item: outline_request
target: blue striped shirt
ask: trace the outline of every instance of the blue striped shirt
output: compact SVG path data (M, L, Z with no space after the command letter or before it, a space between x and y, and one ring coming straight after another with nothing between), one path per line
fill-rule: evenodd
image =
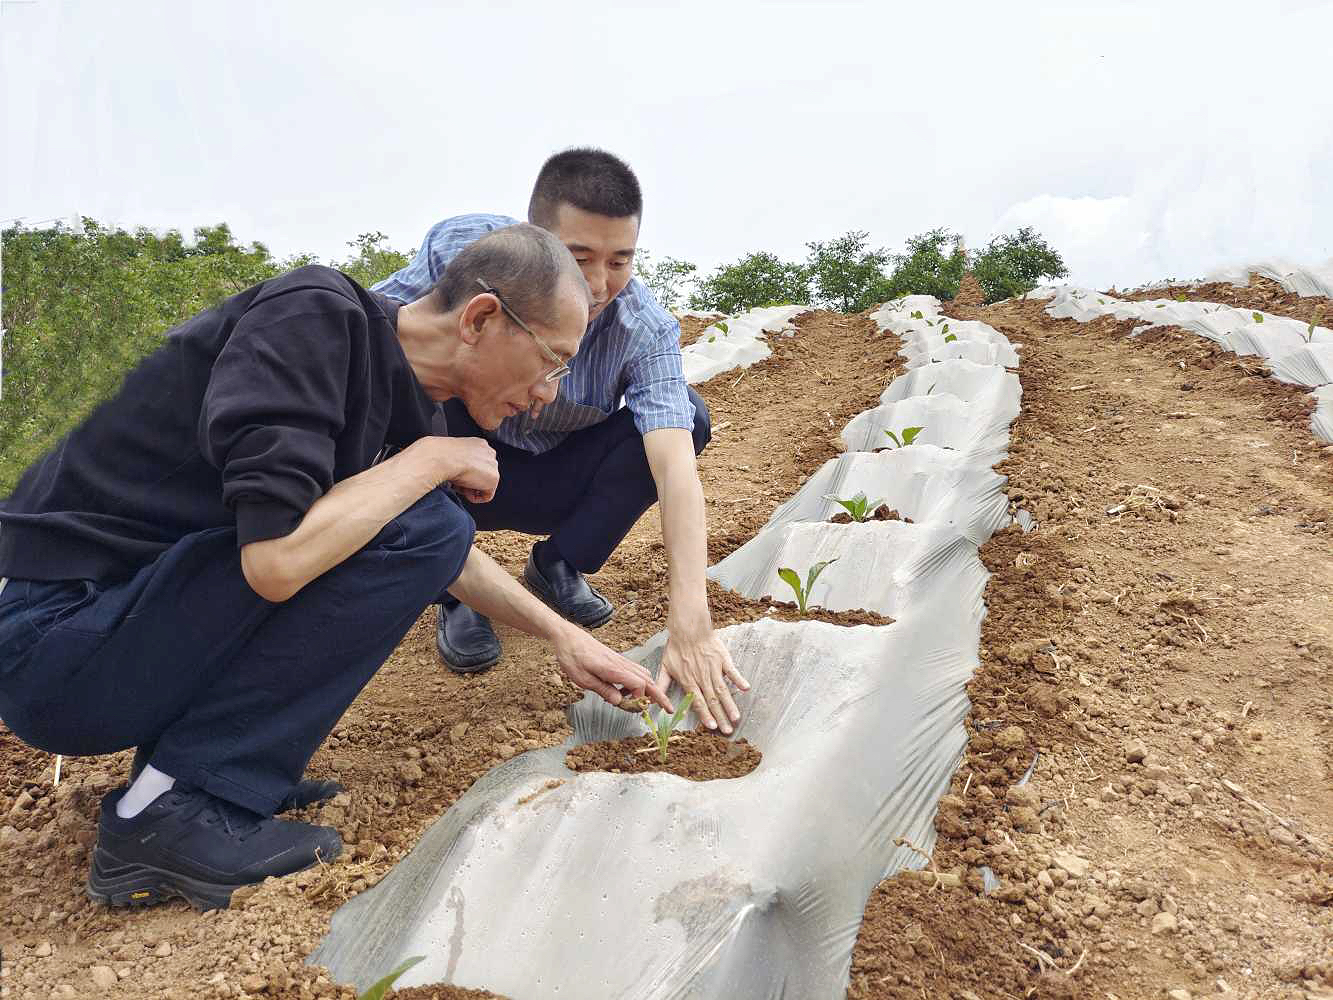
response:
M589 326L574 359L570 362L571 374L559 383L559 395L534 419L526 413L505 419L489 437L537 454L555 447L571 432L602 422L619 408L623 398L641 435L660 428L693 428L694 408L688 397L680 355L678 322L657 303L641 280L634 278ZM373 286L373 290L403 302L415 301L431 289L453 256L486 233L518 222L500 215L473 214L446 219L432 227L416 256L406 267Z

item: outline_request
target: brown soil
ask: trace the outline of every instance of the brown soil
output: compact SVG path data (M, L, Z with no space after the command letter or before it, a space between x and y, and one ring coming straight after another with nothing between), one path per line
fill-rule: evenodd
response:
M1333 981L1333 852L1333 681L1333 571L1327 529L1333 465L1300 418L1302 396L1184 330L1127 340L1127 323L1052 321L1038 302L950 310L961 318L979 318L1024 344L1023 403L1005 472L1011 499L1035 514L1038 531L1002 531L981 552L990 573L980 669L972 680L968 752L937 817L936 867L961 875L961 887L924 890L916 880L889 879L871 896L854 958L851 997L1014 996L1159 997L1176 988L1203 995L1299 997ZM1002 880L999 892L981 893L983 864ZM914 943L893 962L884 953L906 935Z
M1263 311L1326 327L1333 327L1333 299L1320 296L1302 297L1286 290L1276 281L1251 273L1249 286L1237 287L1227 282L1216 282L1194 285L1175 284L1134 292L1108 293L1124 299L1138 301L1157 299L1178 299L1226 304L1238 308Z
M566 766L577 772L600 771L629 774L664 772L695 781L743 777L757 767L762 757L759 751L744 739L731 740L716 732L705 730L692 730L671 734L666 764L660 761L656 740L648 736L630 740L590 742L573 748L566 755Z
M912 519L904 517L895 509L888 508L886 504L880 504L866 520L881 521L901 521L908 524L914 523ZM846 511L840 511L830 518L831 523L845 524L852 523L853 519Z
M718 320L726 318L720 313L712 318L706 318L689 316L681 318L679 322L681 332L680 343L682 347L691 345L698 340L702 332Z
M955 306L982 306L985 301L985 294L974 274L968 270L962 277L958 291L952 301Z
M393 1000L505 1000L500 995L487 991L470 990L452 986L430 985L391 991L387 996Z
M327 930L330 915L343 901L375 884L459 795L496 764L530 748L560 745L569 734L564 709L582 694L559 675L545 645L502 626L505 655L489 672L462 678L441 668L434 647L434 610L429 608L333 731L310 765L310 776L339 778L351 791L300 816L338 827L347 846L342 857L326 868L268 882L225 911L200 916L179 901L132 912L94 907L83 893L100 794L124 781L130 756L65 760L61 786L52 794L52 757L23 746L0 724L0 950L5 958L0 988L15 998L123 996L199 1000L226 997L352 997L303 961ZM875 405L886 383L900 370L897 339L877 334L868 318L819 312L799 320L797 336L772 338L773 356L743 373L730 371L699 387L711 410L715 436L698 461L708 507L710 562L746 542L812 471L838 452L837 434L853 414ZM657 514L650 511L594 580L616 606L616 616L595 635L613 648L627 650L666 626L666 563ZM481 547L518 575L533 539L510 532L479 535ZM714 606L716 625L764 616L769 606L743 600ZM123 983L105 995L92 977L96 966L111 970ZM862 617L820 614L809 616L855 624Z

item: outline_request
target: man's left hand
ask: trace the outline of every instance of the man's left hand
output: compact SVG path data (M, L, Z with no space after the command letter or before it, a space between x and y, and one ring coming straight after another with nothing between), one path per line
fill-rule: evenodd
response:
M711 629L697 640L681 639L670 633L662 659L663 675L659 675L659 682L664 691L672 679L685 691L693 693L692 708L708 729L719 729L728 736L732 733L734 724L740 720L740 713L732 697L730 685L734 684L740 691L750 690L749 682L736 670L728 649Z

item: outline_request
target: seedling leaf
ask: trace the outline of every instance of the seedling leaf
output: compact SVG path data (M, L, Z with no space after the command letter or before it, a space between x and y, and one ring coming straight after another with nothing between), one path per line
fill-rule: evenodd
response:
M808 599L814 583L818 577L828 566L837 561L836 557L833 559L819 562L810 568L807 578L806 587L806 595Z
M925 428L922 426L904 428L902 434L903 446L911 445L920 432Z
M688 692L679 704L674 714L668 718L663 714L658 720L654 720L648 709L644 709L642 717L650 732L656 740L658 747L660 763L666 764L669 741L672 732L684 717L688 711L693 699L693 692Z
M957 335L953 334L949 334L944 337L944 342L947 343L953 342L957 340Z
M922 311L916 310L911 313L911 318L919 320L924 318Z
M891 430L885 429L884 433L891 439L896 447L902 447L902 443L896 434Z
M720 321L715 324L717 328L721 330L724 335L729 334L729 326L725 321Z
M357 1000L381 1000L392 987L396 980L410 968L424 960L426 956L415 956L406 960L387 975L373 984L364 993L359 994Z
M1255 323L1262 323L1264 320L1263 316L1260 312L1254 311L1256 312L1252 312L1252 318Z
M798 603L804 611L804 604L803 595L800 578L796 572L789 568L783 567L778 569L778 574L780 578L792 588L797 598Z
M708 343L712 343L716 341L716 336L714 335L710 335L708 339Z

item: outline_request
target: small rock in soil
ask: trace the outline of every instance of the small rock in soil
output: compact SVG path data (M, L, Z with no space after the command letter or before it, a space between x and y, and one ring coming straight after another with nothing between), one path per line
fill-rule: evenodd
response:
M1140 741L1135 741L1127 747L1125 753L1127 762L1132 763L1142 763L1147 756L1148 752L1146 746Z
M1154 935L1174 934L1178 928L1178 922L1176 917L1172 914L1164 912L1160 912L1153 917L1151 924L1151 933Z

